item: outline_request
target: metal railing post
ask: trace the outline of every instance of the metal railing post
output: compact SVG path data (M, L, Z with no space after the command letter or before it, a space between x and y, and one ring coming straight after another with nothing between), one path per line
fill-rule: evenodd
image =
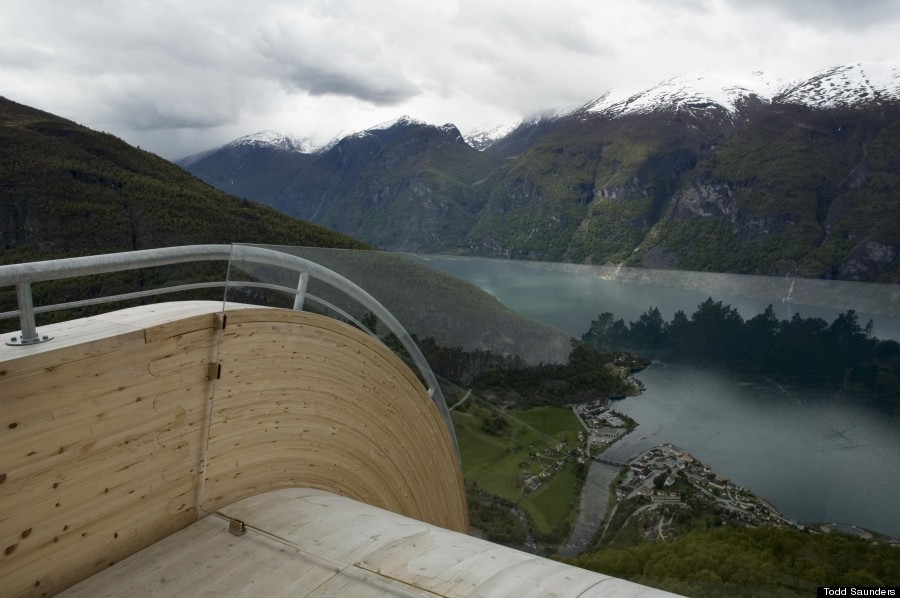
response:
M293 307L294 310L299 311L303 309L304 302L309 280L309 271L301 271L299 279Z
M51 339L52 337L46 335L42 336L38 335L36 328L31 286L29 282L21 282L16 284L16 293L19 311L19 315L21 334L19 337L13 337L5 344L13 346L37 344Z

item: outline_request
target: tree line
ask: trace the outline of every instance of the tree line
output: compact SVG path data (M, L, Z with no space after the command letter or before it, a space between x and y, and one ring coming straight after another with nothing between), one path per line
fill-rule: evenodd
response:
M873 336L873 321L861 325L854 309L841 313L830 324L821 318L795 315L790 319L778 320L771 304L760 314L744 321L736 309L710 297L702 303L690 317L682 310L678 310L670 322L664 320L658 308L652 307L634 321L627 324L609 312L601 313L582 337L583 342L606 351L625 349L668 360L708 363L758 371L777 377L831 386L840 385L847 389L872 391L896 397L900 391L900 344L891 340L883 341Z
M900 549L836 533L824 534L785 529L729 527L698 530L668 542L646 542L623 548L609 548L567 560L571 564L687 596L770 597L811 596L820 586L894 586L900 583Z

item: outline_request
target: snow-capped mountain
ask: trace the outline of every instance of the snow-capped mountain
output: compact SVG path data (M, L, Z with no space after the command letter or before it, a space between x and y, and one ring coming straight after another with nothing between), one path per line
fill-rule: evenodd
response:
M397 118L392 119L370 127L356 134L365 134L371 132L385 130L398 126L427 125L429 124L406 115L404 115Z
M481 151L488 148L497 141L505 137L517 128L523 121L518 120L514 122L497 125L485 124L478 127L464 136L466 142L472 147Z
M868 102L900 100L900 65L889 62L856 62L821 70L806 78L792 81L778 78L760 71L727 71L693 72L671 78L649 88L615 88L575 109L543 112L539 119L551 119L595 117L614 118L629 115L644 115L658 112L687 111L697 116L716 111L732 115L737 113L742 105L751 100L767 104L793 104L823 109L855 105ZM519 127L537 122L526 119L513 124L483 125L466 135L467 142L477 149L484 150L513 133Z
M402 127L432 127L440 130L444 132L452 132L456 131L456 126L451 123L440 125L431 124L411 117L406 114L397 118L389 120L347 136L348 137L362 137L395 128Z
M887 62L857 62L822 70L805 80L786 86L773 101L780 103L802 104L817 108L831 108L847 106L867 102L900 99L900 65Z
M692 72L666 80L648 89L634 93L624 89L614 89L578 110L587 113L603 114L610 117L643 114L672 109L705 110L719 107L730 113L736 112L740 102L751 96L768 103L780 88L781 83L759 71L744 73L719 71L715 72Z
M694 111L718 108L734 114L743 101L754 98L764 103L796 104L819 108L829 108L854 105L865 102L900 99L900 66L887 62L858 62L825 69L801 80L787 81L770 76L760 71L746 73L725 71L688 73L662 82L648 89L638 91L614 89L575 111L584 114L599 114L612 117L685 109Z
M263 130L236 139L219 147L213 148L187 156L174 162L184 168L189 168L194 164L212 155L229 148L242 150L271 149L287 153L308 154L322 152L323 148L315 146L309 138L296 136L286 133L282 133L270 130Z
M519 131L568 118L614 118L663 112L686 111L696 116L711 114L734 116L748 100L766 104L795 104L820 109L850 106L867 102L900 100L900 64L889 62L854 62L821 70L806 78L793 81L786 81L759 71L727 71L691 72L668 79L646 89L630 88L615 88L580 106L543 111L525 119L499 124L483 124L464 136L465 143L482 152ZM351 137L364 137L398 127L415 126L434 127L448 133L457 131L454 124L435 125L404 115L350 134L343 131L324 145L316 146L307 138L269 130L260 131L235 140L223 147L254 146L306 154L327 152L343 139ZM210 153L204 152L179 161L186 166Z
M252 134L241 137L227 144L227 146L238 147L245 146L262 147L266 147L288 152L307 153L313 153L317 149L308 137L298 137L290 134L277 132L270 130L264 130Z

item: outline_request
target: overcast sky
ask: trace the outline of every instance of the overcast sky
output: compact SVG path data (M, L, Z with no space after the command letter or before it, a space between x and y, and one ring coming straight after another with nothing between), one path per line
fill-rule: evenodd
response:
M0 95L117 136L173 160L262 129L286 131L323 144L340 133L357 131L405 114L434 124L454 123L465 133L481 124L508 122L544 109L580 105L610 89L628 86L648 87L664 79L695 70L761 70L786 79L805 77L825 67L863 60L900 61L900 0L456 0L2 0L0 11Z

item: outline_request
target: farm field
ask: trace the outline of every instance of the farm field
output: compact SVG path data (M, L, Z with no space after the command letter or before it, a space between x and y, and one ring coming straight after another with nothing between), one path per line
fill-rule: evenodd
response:
M530 515L537 538L550 540L563 534L574 516L581 485L575 451L584 443L578 438L583 427L570 409L559 407L537 407L521 410L500 410L471 403L465 410L452 412L459 443L464 476L468 484L475 484L481 490L516 503Z

